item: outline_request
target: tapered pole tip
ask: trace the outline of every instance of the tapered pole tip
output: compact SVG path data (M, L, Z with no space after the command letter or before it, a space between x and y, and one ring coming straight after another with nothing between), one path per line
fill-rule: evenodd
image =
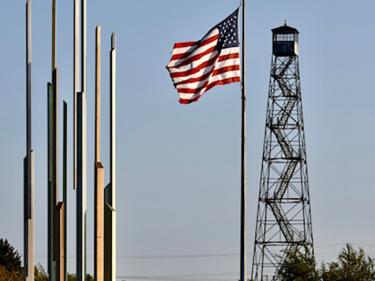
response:
M111 36L111 48L114 49L116 48L116 33L112 33Z

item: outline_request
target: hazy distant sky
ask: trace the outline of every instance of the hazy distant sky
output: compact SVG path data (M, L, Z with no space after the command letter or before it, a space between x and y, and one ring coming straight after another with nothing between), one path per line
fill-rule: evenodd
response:
M240 0L144 0L130 1L118 0L104 1L88 1L88 69L89 143L88 268L92 273L93 241L93 197L94 31L96 23L103 26L103 114L102 121L104 166L108 169L108 72L110 32L115 31L118 37L118 274L129 280L141 279L156 280L238 280L239 272L240 128L240 93L238 84L214 88L197 103L187 106L178 105L178 98L165 68L174 42L200 39L207 31L237 8ZM331 260L346 241L362 246L375 257L375 215L374 156L375 88L374 77L375 55L375 2L371 0L350 1L298 0L248 0L247 59L248 102L249 250L251 255L258 192L271 56L271 29L286 22L300 30L300 64L315 244L318 261ZM25 152L25 37L24 0L3 2L0 11L1 34L0 55L1 100L0 105L0 180L0 237L5 237L23 253L23 206L22 163ZM46 263L47 247L46 128L46 84L50 79L51 1L33 0L33 144L36 154L36 262ZM68 102L71 119L72 83L72 1L58 1L58 65L60 69L60 96ZM69 188L69 271L75 272L75 193Z

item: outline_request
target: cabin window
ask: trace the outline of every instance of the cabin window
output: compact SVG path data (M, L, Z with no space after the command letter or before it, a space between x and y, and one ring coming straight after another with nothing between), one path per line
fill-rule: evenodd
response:
M294 41L294 34L290 33L288 34L276 34L276 41Z

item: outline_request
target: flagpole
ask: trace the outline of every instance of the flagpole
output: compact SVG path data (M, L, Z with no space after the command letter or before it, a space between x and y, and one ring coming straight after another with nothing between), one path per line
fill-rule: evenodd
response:
M32 26L31 0L27 0L26 3L26 156L24 159L24 276L23 280L28 281L34 280L34 247L35 249L34 240L34 152L32 148L32 91L32 79L31 75L32 67Z
M240 251L240 281L247 281L247 246L246 242L247 234L247 221L246 217L247 211L247 186L246 169L247 165L246 160L246 87L245 89L246 83L245 84L246 76L245 77L246 70L246 64L245 60L246 56L245 49L245 24L246 26L245 18L246 0L242 0L242 36L241 65L241 94L242 104L241 127L241 218Z

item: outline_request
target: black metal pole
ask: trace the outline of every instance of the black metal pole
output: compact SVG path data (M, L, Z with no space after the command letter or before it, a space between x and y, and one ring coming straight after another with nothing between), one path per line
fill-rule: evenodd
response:
M64 215L64 281L67 280L67 206L68 202L67 193L67 116L68 118L67 104L64 100L63 102L63 193Z

